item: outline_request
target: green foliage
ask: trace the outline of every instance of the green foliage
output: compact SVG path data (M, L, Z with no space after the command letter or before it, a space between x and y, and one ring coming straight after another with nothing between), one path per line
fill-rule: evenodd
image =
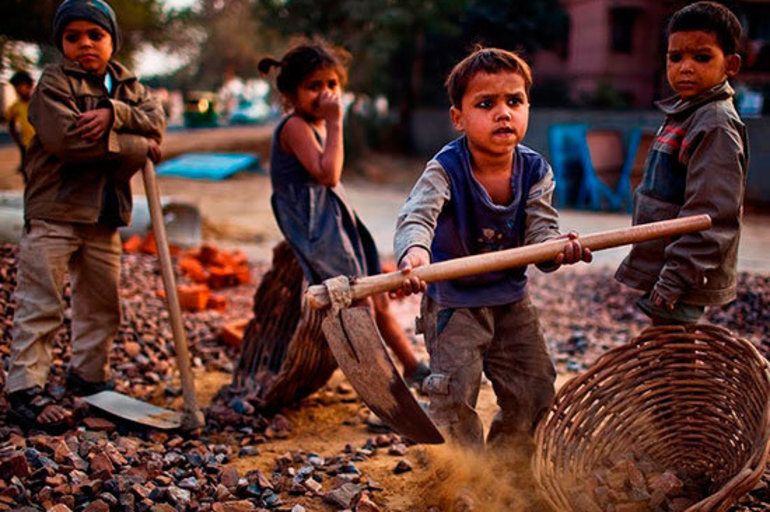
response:
M632 103L632 99L629 94L621 91L616 88L607 80L601 80L592 94L583 95L582 99L582 103L588 106L601 109L625 109L630 107Z
M556 0L530 0L524 3L505 0L199 0L192 8L164 13L162 0L110 0L117 13L126 43L119 57L131 65L130 57L141 44L148 43L157 47L191 52L192 57L189 65L165 77L155 79L156 83L188 89L216 89L230 73L246 78L257 76L257 61L266 54L281 55L294 36L322 37L349 50L354 58L350 72L350 89L372 95L385 94L398 109L400 121L399 132L408 140L411 111L420 106L447 106L443 83L452 66L477 43L519 50L527 54L538 48L558 45L566 40L568 29L567 17ZM51 22L58 0L0 0L3 4L0 31L8 40L26 41L44 44L50 41Z
M256 0L255 12L264 17L284 35L322 36L333 43L347 48L354 56L350 72L350 88L370 94L385 94L398 109L400 120L399 131L407 148L411 129L411 112L420 105L448 106L443 84L451 68L477 43L527 52L565 42L568 31L568 19L557 0L530 0L526 2L513 2L509 0Z
M443 82L451 67L477 43L528 52L563 40L567 35L568 20L557 0L533 0L526 2L504 0L257 0L255 8L258 15L269 17L271 23L285 35L321 36L336 44L346 47L353 54L354 60L351 69L351 88L366 91L371 94L386 93L391 100L402 101L406 98L411 106L419 104L446 105Z
M144 43L156 45L168 42L171 31L167 30L173 22L173 17L164 14L161 0L110 0L110 4L115 10L125 40L119 55L122 60L128 61L139 46ZM60 0L2 0L0 23L0 34L12 40L34 43L42 45L53 45L51 38L53 16Z
M4 67L8 67L13 70L28 70L33 63L23 51L19 42L9 39L4 36L0 36L0 70Z
M257 63L264 54L274 48L283 48L283 41L275 32L266 27L255 13L253 0L201 0L199 7L192 16L193 21L198 27L203 36L198 46L198 54L186 71L197 88L211 89L219 87L223 82L225 76L232 74L244 78L258 77Z
M173 49L178 51L183 47L191 56L189 63L180 69L159 77L150 77L147 82L153 85L188 90L215 90L222 85L227 76L233 75L243 78L252 78L258 76L257 62L267 53L279 53L285 49L285 38L262 22L263 18L257 15L255 0L199 0L194 7L175 12L173 18L180 41Z

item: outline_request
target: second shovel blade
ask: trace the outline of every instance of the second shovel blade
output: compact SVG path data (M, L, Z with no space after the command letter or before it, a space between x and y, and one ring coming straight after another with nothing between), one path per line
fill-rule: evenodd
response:
M83 397L86 402L95 407L123 419L155 428L166 430L180 428L182 421L182 414L175 411L158 407L148 403L114 391L103 391L96 394Z

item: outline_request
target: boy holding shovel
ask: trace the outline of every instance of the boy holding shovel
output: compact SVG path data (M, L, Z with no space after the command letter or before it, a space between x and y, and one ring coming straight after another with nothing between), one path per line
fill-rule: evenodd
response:
M18 279L9 375L5 386L10 402L10 418L25 426L51 431L67 428L73 415L44 392L50 365L53 339L63 320L62 292L65 272L69 272L72 285L72 356L66 382L69 391L77 395L87 395L111 388L108 359L110 346L120 324L119 285L121 245L117 227L129 224L131 211L130 177L149 159L160 161L160 142L165 125L164 111L130 71L112 59L120 44L119 28L112 8L102 0L64 0L59 6L54 17L54 40L64 57L63 63L46 68L30 103L30 119L37 133L27 155L28 184L25 193L25 228L19 248Z
M560 237L557 212L551 205L554 184L552 171L543 157L520 143L528 127L531 68L516 54L500 49L480 47L455 66L446 83L452 105L450 112L453 124L464 135L444 147L428 164L399 214L395 239L395 253L406 282L401 291L408 294L426 290L426 283L410 273L416 266L535 243ZM423 298L420 321L430 356L431 373L422 386L430 398L430 412L434 422L452 439L470 448L484 446L482 423L475 410L482 370L492 382L500 409L489 431L488 442L516 447L525 457L531 449L533 429L553 401L555 372L538 321L537 313L527 296L525 267L460 279L430 284ZM554 271L560 264L591 260L590 250L582 248L576 234L566 236L564 249L553 262L538 265L544 271Z

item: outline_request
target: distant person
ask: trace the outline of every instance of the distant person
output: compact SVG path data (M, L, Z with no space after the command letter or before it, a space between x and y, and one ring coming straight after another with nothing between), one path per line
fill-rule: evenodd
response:
M591 260L591 251L582 247L575 234L560 235L557 211L551 206L555 185L551 168L542 155L521 144L528 127L532 75L529 65L515 53L497 48L478 48L453 67L446 82L453 125L463 135L442 148L427 164L399 214L393 248L406 282L401 292L409 294L426 290L426 284L410 271L430 263L512 248L564 237L565 248L554 261L537 265L546 272L556 270L560 264ZM491 381L500 409L491 426L486 440L497 448L512 448L525 461L532 452L534 428L552 404L555 372L539 323L538 314L528 295L526 269L522 267L430 284L422 300L420 321L430 356L431 374L422 385L430 397L430 413L436 424L451 439L474 450L484 446L483 426L476 409L482 373Z
M274 214L282 233L296 254L305 276L311 284L317 284L328 278L339 276L362 276L380 273L381 269L377 249L369 232L350 206L340 180L343 169L343 108L340 95L347 80L346 53L318 42L296 45L279 61L266 57L259 62L259 70L266 75L273 66L280 69L276 82L290 112L278 123L273 136L270 163L270 173L273 192L271 200ZM404 376L417 384L429 373L427 366L415 357L408 338L391 313L387 295L381 294L373 299L375 318L386 342L404 366ZM372 298L362 302L372 305Z
M63 289L65 272L69 272L72 289L72 352L66 380L67 390L76 395L86 395L112 388L109 364L110 347L120 325L119 284L121 247L118 227L129 224L132 202L129 180L148 160L160 161L160 141L166 124L162 109L132 73L112 58L120 43L120 32L113 9L103 0L66 0L59 5L53 21L53 38L64 57L63 63L46 67L30 103L29 118L37 133L27 154L28 183L25 192L25 226L19 248L16 301L8 378L5 387L10 403L9 418L23 426L58 432L72 425L72 412L45 392L54 338L64 319Z
M18 71L11 77L10 82L14 89L17 99L7 110L6 117L8 121L9 131L12 138L19 148L20 154L20 162L19 171L25 183L27 182L27 178L24 168L25 156L35 134L35 131L28 119L28 109L34 86L34 80L28 72L24 71Z
M738 73L741 62L738 47L741 36L741 24L729 9L717 3L703 1L686 6L673 15L668 25L667 80L677 95L657 103L666 116L647 157L643 179L635 192L634 225L704 213L711 215L713 227L706 231L636 244L617 270L616 280L646 293L636 304L656 324L688 324L698 322L707 306L729 303L736 297L737 256L748 165L746 129L734 107L734 92L727 80Z

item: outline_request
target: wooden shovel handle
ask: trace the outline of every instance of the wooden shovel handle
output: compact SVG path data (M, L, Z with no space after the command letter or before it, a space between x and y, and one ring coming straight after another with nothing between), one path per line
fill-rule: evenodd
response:
M562 251L566 243L566 239L554 239L545 242L510 249L464 257L419 267L413 270L413 274L428 283L455 279L543 262L551 261ZM645 224L579 236L582 247L587 248L594 252L609 248L709 229L711 225L711 219L707 214L698 215ZM372 295L397 289L404 284L404 276L400 270L393 272L355 279L350 285L353 301ZM309 303L313 309L322 309L331 305L326 287L322 284L310 286L306 294Z
M159 259L171 326L173 334L177 365L179 370L183 393L184 411L182 418L182 428L186 430L193 430L204 426L204 417L197 404L194 383L191 370L187 339L182 320L181 310L177 293L173 268L166 234L160 197L155 176L154 164L148 159L143 169L144 186L149 208L152 227L155 236Z

